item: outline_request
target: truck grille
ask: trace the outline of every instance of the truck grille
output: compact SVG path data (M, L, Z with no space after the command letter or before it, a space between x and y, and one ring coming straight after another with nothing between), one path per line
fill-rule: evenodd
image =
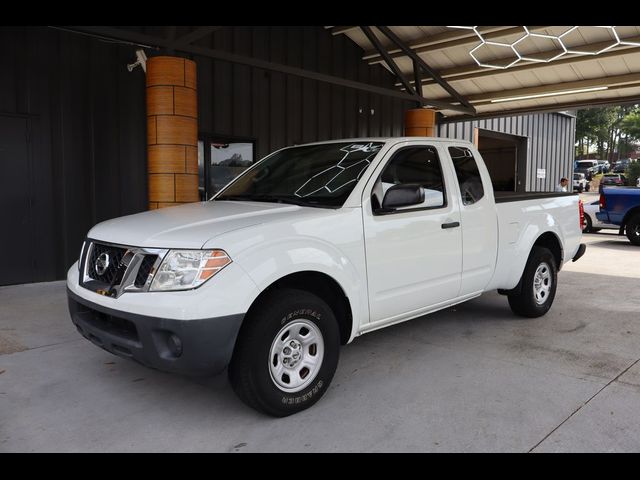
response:
M136 287L140 288L144 287L148 277L158 257L157 255L145 255L145 256L138 270L134 284Z
M88 247L83 249L86 253L80 268L82 273L80 283L83 287L106 296L117 297L125 292L143 292L149 290L148 280L168 251L164 249L140 247L130 247L103 243L87 239Z
M122 272L119 273L118 268L122 259L128 249L94 243L88 262L87 274L90 278L107 284L118 283L121 281L116 278L119 274L121 278ZM108 260L108 265L100 275L97 264L101 255L103 260Z

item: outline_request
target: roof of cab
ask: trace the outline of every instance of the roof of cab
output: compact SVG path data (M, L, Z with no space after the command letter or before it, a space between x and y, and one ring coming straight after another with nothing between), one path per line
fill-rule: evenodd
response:
M305 146L338 143L350 143L373 142L396 143L400 143L419 140L420 141L440 142L462 144L472 146L473 144L466 140L441 137L428 137L410 136L408 137L368 137L352 138L329 140L310 143L291 145L291 147Z

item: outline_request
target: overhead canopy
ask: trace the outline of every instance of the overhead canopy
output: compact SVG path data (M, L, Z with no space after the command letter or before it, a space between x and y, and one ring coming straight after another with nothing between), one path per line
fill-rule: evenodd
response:
M436 101L432 106L448 117L466 113L442 106L443 102L458 106L468 102L478 115L574 109L586 106L640 102L640 26L611 27L539 26L489 26L467 27L422 26L365 27L326 27L334 35L346 35L365 51L363 59L371 64L380 63L398 76L397 88L408 91L406 84L427 99ZM420 65L420 60L436 73L436 79ZM420 74L420 85L416 89L416 63Z
M363 61L373 65L380 63L398 78L395 89L382 87L346 78L206 46L206 39L223 26L99 27L75 26L71 27L53 27L108 39L114 39L169 52L178 51L251 66L416 102L416 106L425 106L439 110L446 118L463 115L486 116L544 111L561 111L597 105L640 103L640 26L460 26L456 27L438 26L367 26L325 27L331 35L345 35L364 50Z

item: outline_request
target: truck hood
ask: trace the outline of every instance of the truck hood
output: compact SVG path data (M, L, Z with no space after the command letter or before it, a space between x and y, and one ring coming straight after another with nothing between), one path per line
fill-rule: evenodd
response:
M186 248L199 249L209 240L219 235L235 230L267 222L280 220L285 217L295 215L303 210L319 210L314 208L283 204L258 202L210 201L149 211L105 221L92 228L88 234L88 238L119 244L131 246L159 248Z

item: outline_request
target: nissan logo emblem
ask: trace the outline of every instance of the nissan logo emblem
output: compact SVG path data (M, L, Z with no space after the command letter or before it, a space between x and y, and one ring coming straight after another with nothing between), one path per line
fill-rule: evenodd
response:
M105 252L100 254L96 260L94 266L95 271L100 277L104 274L108 268L110 264L110 256Z

